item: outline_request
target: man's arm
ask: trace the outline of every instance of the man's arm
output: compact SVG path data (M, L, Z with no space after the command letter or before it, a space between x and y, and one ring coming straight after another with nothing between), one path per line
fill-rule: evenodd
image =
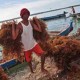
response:
M15 22L12 22L12 38L15 40L17 37L19 33L20 22L19 25L18 23L16 30L15 27Z
M31 20L30 19L31 25L32 25L34 30L41 32L42 32L41 27L37 18L35 17L33 17L33 21ZM34 22L35 20L35 24Z

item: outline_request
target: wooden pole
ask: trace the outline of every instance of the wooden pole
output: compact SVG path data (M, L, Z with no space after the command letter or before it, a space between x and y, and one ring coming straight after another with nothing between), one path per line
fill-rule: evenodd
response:
M68 7L61 8L52 10L50 10L42 12L31 14L30 16L36 15L49 12L56 11L64 9L70 8L73 6L68 6ZM14 20L19 19L22 17L17 17L15 18L14 18L6 20L0 21L0 23L7 22L5 21L10 21L14 19ZM76 7L80 6L80 4L76 5L72 5L74 6L72 7Z

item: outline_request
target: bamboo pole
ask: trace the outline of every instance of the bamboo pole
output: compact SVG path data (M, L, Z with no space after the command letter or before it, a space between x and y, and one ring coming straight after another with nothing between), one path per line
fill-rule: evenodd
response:
M30 16L41 14L49 12L61 10L69 8L71 8L72 6L67 6L69 7L60 8L52 10L50 10L42 12L31 14ZM7 22L5 21L10 21L14 19L14 20L19 19L22 17L17 17L15 18L14 18L6 20L0 21L0 23ZM74 8L75 7L79 7L80 5L80 4L76 5L73 5Z

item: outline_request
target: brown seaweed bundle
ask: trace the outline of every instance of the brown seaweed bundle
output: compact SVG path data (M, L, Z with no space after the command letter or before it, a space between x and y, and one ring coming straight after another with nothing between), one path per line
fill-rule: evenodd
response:
M52 43L51 43L53 47L53 51L55 52L51 53L54 55L54 59L57 64L57 66L62 68L69 67L70 67L70 63L75 60L80 58L80 41L75 39L71 39L67 37L62 36L62 37L55 38Z
M4 23L1 25L0 34L0 44L3 48L3 53L4 57L8 56L10 52L11 53L13 54L14 52L16 54L17 53L19 57L21 52L22 54L23 48L23 46L21 42L21 35L18 35L17 39L13 40L12 37L12 23L10 22L6 22L8 23ZM17 26L16 22L14 27L15 27L16 30L16 24ZM20 34L21 34L21 33L20 32ZM12 56L13 56L13 55L12 54Z
M75 60L80 58L80 41L75 39L72 39L68 37L63 36L59 36L54 39L51 39L44 43L45 42L42 42L40 43L43 49L43 50L47 51L47 55L52 57L55 61L57 66L59 67L57 68L63 68L61 69L69 68L70 67L70 63L74 61Z
M44 21L41 20L37 18L33 18L32 21L32 22L36 24L36 19L40 25L42 31L40 32L39 32L35 30L33 30L33 35L35 39L41 41L45 41L49 39L49 35L47 31L47 26Z

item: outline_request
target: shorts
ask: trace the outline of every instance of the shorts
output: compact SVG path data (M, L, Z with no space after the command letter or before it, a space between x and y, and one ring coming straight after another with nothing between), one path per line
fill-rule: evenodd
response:
M39 56L41 56L44 52L40 46L39 45L38 43L37 45L30 50L26 51L24 51L25 57L27 62L30 62L32 59L31 55L33 51L34 52Z

